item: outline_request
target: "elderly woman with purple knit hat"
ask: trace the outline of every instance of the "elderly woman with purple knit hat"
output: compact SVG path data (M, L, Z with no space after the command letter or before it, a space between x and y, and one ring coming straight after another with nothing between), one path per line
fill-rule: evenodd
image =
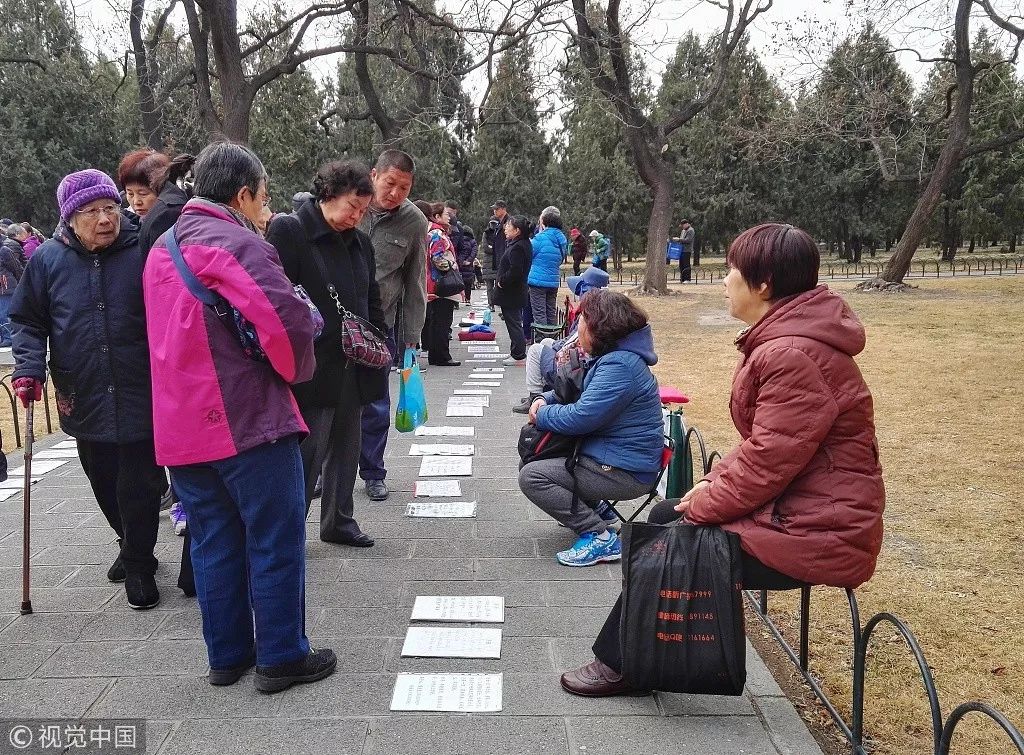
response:
M119 193L113 180L101 171L89 169L67 175L56 189L61 221L52 238L43 243L30 259L11 306L15 390L24 405L39 399L48 371L52 382L62 431L77 439L79 457L101 510L119 540L119 554L106 575L113 582L124 581L128 605L134 609L155 608L160 598L154 576L158 562L154 556L164 475L154 458L150 369L142 288L143 256L138 248L138 228L121 213Z

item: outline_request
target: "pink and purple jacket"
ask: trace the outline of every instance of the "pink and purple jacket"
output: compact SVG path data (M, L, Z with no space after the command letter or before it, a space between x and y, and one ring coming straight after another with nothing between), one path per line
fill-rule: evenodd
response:
M238 341L212 310L194 297L183 283L161 236L149 254L143 276L153 389L154 433L157 463L168 467L221 460L290 435L308 433L288 384L310 380L314 372L313 324L307 305L296 297L273 246L243 226L221 206L195 198L186 204L176 225L176 237L187 265L206 287L226 298L255 328L268 361L259 362L246 358Z

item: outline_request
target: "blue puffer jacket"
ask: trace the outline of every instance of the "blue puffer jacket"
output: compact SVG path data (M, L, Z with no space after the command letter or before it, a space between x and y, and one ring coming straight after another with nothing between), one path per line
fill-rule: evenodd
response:
M621 339L615 350L594 360L586 373L582 395L575 404L557 405L554 392L550 391L542 395L548 405L540 408L537 417L537 428L567 435L585 436L580 453L600 463L629 471L642 482L653 482L660 468L664 440L662 414L658 384L649 367L657 362L651 329L649 325Z
M528 285L537 287L558 289L561 281L559 268L566 256L568 245L567 239L561 230L554 228L546 228L535 236L532 241L532 263L528 277Z

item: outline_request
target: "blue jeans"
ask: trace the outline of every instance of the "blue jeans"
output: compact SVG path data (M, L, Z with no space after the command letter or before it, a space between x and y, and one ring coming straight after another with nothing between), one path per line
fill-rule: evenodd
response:
M364 481L377 480L385 480L387 472L384 463L384 456L391 423L390 413L391 405L389 390L390 382L389 380L385 397L363 406L362 411L359 474ZM388 330L387 345L393 355L398 353L394 329Z
M305 632L305 494L298 436L293 436L253 448L228 459L200 464L172 467L172 484L186 512L191 540L191 557L211 669L229 669L249 661L255 650L258 666L270 666L300 660L311 650Z
M10 346L12 333L9 315L10 308L13 297L13 290L12 293L7 295L0 295L0 346Z

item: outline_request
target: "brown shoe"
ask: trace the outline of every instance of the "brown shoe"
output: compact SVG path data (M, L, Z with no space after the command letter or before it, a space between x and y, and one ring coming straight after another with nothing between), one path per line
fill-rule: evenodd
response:
M628 686L621 675L596 658L595 660L573 671L564 673L561 677L561 686L568 692L576 695L588 697L600 697L621 695L642 696L650 693L633 689Z

